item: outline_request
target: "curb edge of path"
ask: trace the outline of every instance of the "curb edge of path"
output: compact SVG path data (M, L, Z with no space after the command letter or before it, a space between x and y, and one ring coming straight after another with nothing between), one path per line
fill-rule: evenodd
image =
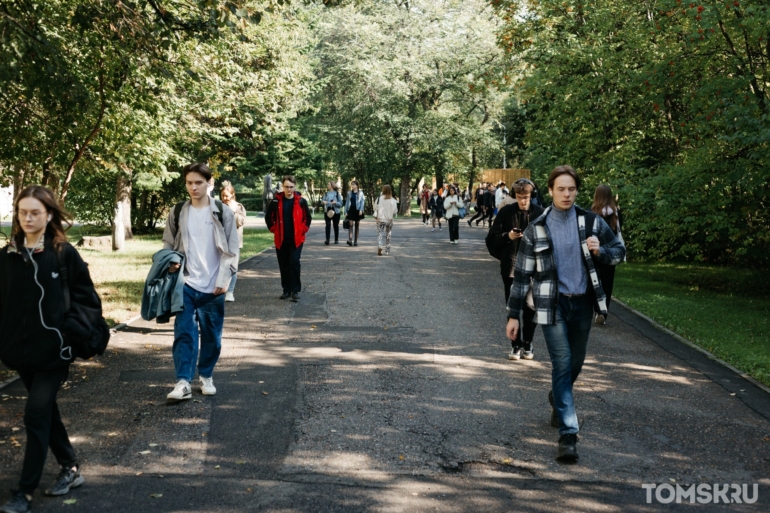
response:
M742 371L717 357L705 349L660 324L651 318L631 307L624 302L613 297L612 300L623 306L624 308L638 317L646 321L658 330L664 332L680 342L701 353L711 360L725 367L747 381L748 381L764 392L770 395L770 388Z
M131 324L142 317L138 315L126 321L118 324L109 329L111 332L115 332L120 331L126 328ZM252 256L243 261L239 263L239 270L242 265L247 263L255 259L260 256L267 251L275 247L271 245ZM5 381L0 383L0 390L1 390L10 385L19 379L19 375L17 375Z

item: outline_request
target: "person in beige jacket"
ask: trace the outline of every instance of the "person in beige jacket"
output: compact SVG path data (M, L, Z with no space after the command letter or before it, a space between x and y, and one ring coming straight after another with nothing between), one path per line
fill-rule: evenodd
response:
M233 212L238 235L239 249L243 249L243 242L244 226L247 216L245 207L236 201L236 193L230 181L223 181L220 190L220 197L223 203L229 207ZM234 290L237 279L237 273L233 274L226 294L225 301L230 302L235 301L234 296Z
M390 255L390 245L393 220L397 213L398 209L398 202L393 198L391 185L384 185L382 189L382 193L375 203L374 208L374 215L378 232L378 256L386 255Z

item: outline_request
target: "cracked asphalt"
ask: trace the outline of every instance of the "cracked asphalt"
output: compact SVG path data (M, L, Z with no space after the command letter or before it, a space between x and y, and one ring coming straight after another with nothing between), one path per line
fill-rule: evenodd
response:
M281 292L275 252L270 250L241 265L235 303L228 303L222 356L215 371L216 397L204 397L196 390L192 401L169 406L164 398L175 382L171 354L173 326L140 321L115 334L105 356L75 365L60 398L60 408L82 463L86 484L63 498L34 497L33 511L144 512L209 512L264 511L285 512L644 511L691 508L706 511L767 511L770 500L770 395L616 305L607 326L592 328L586 364L576 387L577 412L582 421L579 465L563 466L554 461L558 432L549 426L550 367L540 329L535 338L535 360L508 362L509 343L504 337L505 311L498 263L486 254L483 229L461 224L460 245L449 245L447 229L435 232L412 219L395 220L391 257L377 257L374 224L364 220L358 247L323 245L323 222L313 225L302 256L303 300L298 304L277 300ZM758 483L760 497L754 504L647 504L643 484ZM23 457L23 388L18 381L0 392L0 491L14 487ZM41 488L54 478L57 468L50 456Z

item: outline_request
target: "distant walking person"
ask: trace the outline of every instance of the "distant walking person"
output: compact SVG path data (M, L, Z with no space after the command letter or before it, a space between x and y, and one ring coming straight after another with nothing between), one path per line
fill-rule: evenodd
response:
M384 185L382 189L382 194L377 200L374 207L375 217L378 233L378 256L386 255L390 255L390 245L393 220L398 211L398 202L393 198L391 185Z
M487 186L487 190L484 194L482 198L484 206L484 216L481 218L482 226L485 226L488 221L491 228L495 210L495 200L496 190L493 184L489 183ZM476 221L476 225L478 226L479 221Z
M197 368L203 395L216 395L216 389L213 383L213 371L221 351L221 340L225 313L224 306L225 293L238 268L239 248L238 232L233 211L208 195L208 183L212 176L209 167L201 162L185 166L183 174L187 191L190 199L176 205L169 215L163 235L163 249L173 250L185 255L183 300L184 308L175 318L172 352L174 361L177 383L174 389L166 396L171 402L191 399L191 385ZM179 272L180 264L170 264L169 272Z
M514 280L514 266L523 234L531 220L535 220L543 213L543 209L530 203L531 194L534 189L534 185L530 180L523 178L516 181L512 186L515 199L512 203L501 208L486 238L486 244L490 254L499 260L504 290L506 306L510 297L510 290ZM529 305L525 305L521 311L522 328L519 330L517 340L511 340L512 349L508 356L508 360L518 360L522 357L527 360L534 359L534 353L532 344L536 327L534 320L536 311Z
M349 236L347 244L350 246L357 246L360 220L364 217L364 207L365 199L362 191L360 191L358 181L351 181L351 189L347 194L345 209L346 218L349 222ZM353 236L355 233L355 239Z
M268 228L274 235L274 240L280 272L283 292L279 299L290 299L294 302L300 301L301 283L301 254L306 235L312 222L312 217L306 200L296 190L296 180L294 176L288 175L282 178L283 192L276 194L269 207L265 217Z
M594 198L591 210L602 218L610 228L615 236L623 243L623 239L621 231L620 213L612 194L611 188L607 185L599 185L595 191ZM614 283L616 265L607 265L597 261L596 268L600 281L606 297L606 308L608 313L611 301ZM606 323L606 315L597 310L595 318L595 323L603 325Z
M469 226L472 226L472 222L476 220L476 226L478 226L478 222L484 217L484 202L483 198L486 188L486 184L482 182L476 190L474 196L476 204L475 208L477 213L471 218L467 222Z
M431 213L429 204L431 195L429 186L426 184L424 184L421 192L419 198L419 203L422 221L425 226L429 225L430 215Z
M459 236L459 227L460 215L459 208L463 206L462 200L458 194L457 187L451 184L448 188L448 192L444 201L445 217L448 222L450 243L454 244L458 244Z
M220 198L224 204L228 206L233 212L238 235L238 244L239 250L243 248L243 244L244 226L247 216L246 210L244 206L236 201L236 196L234 188L229 181L223 181L220 191ZM226 303L235 301L234 296L234 291L237 278L237 273L233 273L225 298Z
M327 190L322 199L325 212L325 246L330 244L331 229L333 225L334 231L334 244L339 244L339 232L340 210L342 206L342 198L338 190L338 186L330 180L327 185Z
M521 240L514 270L514 281L508 304L507 337L513 341L518 340L519 320L528 292L532 289L537 323L541 325L552 364L552 389L548 397L552 407L551 424L559 429L557 461L574 463L578 458L576 446L579 427L574 405L573 386L582 368L595 305L606 316L605 296L594 266L594 259L607 265L616 265L624 259L625 248L600 216L573 205L582 180L570 166L559 166L549 174L548 185L554 203L539 218L530 222Z
M101 302L95 290L87 267L75 248L68 243L62 224L67 215L61 208L53 193L44 186L28 186L20 192L15 202L10 243L0 251L0 359L8 368L16 370L27 392L23 421L26 433L26 446L18 489L0 509L4 513L24 513L30 511L32 497L40 482L50 447L61 469L54 483L44 491L46 495L60 496L84 483L75 452L61 418L56 400L59 389L68 378L70 363L75 359L71 345L73 336L88 336L65 310L65 296L62 280L66 278L72 302L101 314ZM60 270L66 268L66 275Z
M439 230L441 230L441 220L444 215L443 202L443 198L439 194L438 190L434 189L432 192L431 198L429 202L429 205L431 209L432 223L432 232L436 232L436 223L438 223Z

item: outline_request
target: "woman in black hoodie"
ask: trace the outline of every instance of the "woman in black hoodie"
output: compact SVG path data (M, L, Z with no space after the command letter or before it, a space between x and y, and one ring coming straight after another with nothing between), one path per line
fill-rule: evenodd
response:
M17 371L28 392L24 415L24 422L27 438L25 455L18 489L0 509L4 513L24 513L30 510L32 495L40 482L49 446L62 469L55 482L45 491L47 495L63 495L83 483L75 453L59 414L56 397L61 386L68 378L69 366L74 358L72 343L73 338L87 336L82 326L66 313L62 281L65 267L71 302L101 311L101 302L95 290L87 267L76 250L67 242L62 223L67 216L50 190L40 186L30 186L20 192L15 203L11 242L0 251L0 359L8 367Z
M514 183L510 192L515 196L516 202L500 209L486 237L486 245L491 255L500 260L501 273L504 285L506 304L509 298L511 286L513 282L513 273L516 257L523 233L530 222L537 219L545 210L531 202L532 194L535 187L534 183L527 179L519 179ZM535 356L531 346L536 326L534 322L535 311L528 308L523 308L523 324L516 341L512 341L512 350L507 359L514 360L519 360L522 356L526 359L531 359Z

